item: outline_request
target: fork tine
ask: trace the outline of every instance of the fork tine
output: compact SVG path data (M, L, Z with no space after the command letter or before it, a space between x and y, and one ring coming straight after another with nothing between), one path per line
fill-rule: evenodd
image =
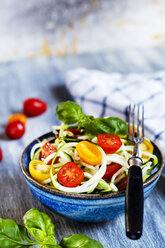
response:
M133 119L132 126L132 137L135 137L135 103L133 106L132 114L133 118L132 116Z
M138 104L137 107L137 133L136 131L137 135L138 138L140 134L140 129L139 131L140 127L139 123L140 125L139 120L139 116L140 108Z
M144 141L144 106L142 105L131 105L130 103L128 110L128 138L129 140L134 142L141 143Z
M131 122L131 105L130 103L128 110L128 139L132 138L130 137L131 135L130 136L131 128L131 124L130 126Z
M144 105L142 105L142 116L141 123L142 133L142 137L140 138L144 139Z

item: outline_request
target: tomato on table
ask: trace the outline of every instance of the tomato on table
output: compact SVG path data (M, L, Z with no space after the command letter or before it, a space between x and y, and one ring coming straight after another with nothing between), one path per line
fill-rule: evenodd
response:
M27 120L27 118L24 114L20 113L16 113L12 115L8 118L8 122L19 121L20 121L24 124L26 124Z
M32 117L37 116L45 112L47 108L47 104L43 101L37 98L30 98L26 100L25 100L23 104L23 111L28 117Z
M9 138L13 139L17 139L21 138L24 134L25 132L25 128L24 124L20 121L12 121L14 122L9 122L6 127L6 134Z
M117 186L119 191L121 191L126 190L127 182L127 176L126 176L119 182L118 182Z
M49 156L51 154L56 152L56 150L52 144L48 142L44 144L41 150L40 154L39 159L42 160ZM50 164L49 165L51 164L53 159L52 159L46 164ZM55 160L55 162L57 162L59 158L58 156Z
M119 136L112 134L100 134L97 136L98 144L105 152L105 153L109 153L110 154L114 153L121 147L122 143Z
M3 157L2 150L0 146L0 163L2 161Z
M79 142L76 146L76 150L80 158L85 162L91 165L95 165L101 163L101 153L99 149L98 150L97 146L88 141L83 141Z
M105 173L103 177L103 179L111 179L114 174L120 169L123 167L119 164L117 163L112 163L108 165L107 164L107 168Z
M29 164L29 171L32 177L36 180L40 182L41 182L49 178L50 176L50 166L45 164L43 161L39 160L32 160Z
M75 187L79 185L81 185L80 184L84 178L84 174L82 169L77 166L74 162L66 162L68 163L64 164L58 172L57 174L57 178L60 183L66 187Z

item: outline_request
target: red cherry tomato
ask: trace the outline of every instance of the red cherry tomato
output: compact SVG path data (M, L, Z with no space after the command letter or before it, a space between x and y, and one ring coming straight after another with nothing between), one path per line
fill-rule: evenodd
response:
M51 154L56 152L56 150L51 143L47 142L47 144L46 142L42 148L41 152L40 153L40 157L39 155L40 160L44 159ZM52 159L46 164L49 164L50 165L53 159ZM55 160L55 162L57 162L59 158L58 156Z
M0 147L0 162L1 162L3 158L2 149Z
M109 165L107 165L107 168L105 173L103 177L103 179L111 179L114 174L122 167L120 164L116 163L112 163Z
M69 131L76 135L80 134L82 132L80 130L76 129L66 129L66 131Z
M81 132L80 130L76 129L67 129L65 130L73 133L73 137L72 135L73 138L77 138L78 136Z
M123 178L117 185L119 191L121 191L126 190L127 182L127 176Z
M25 100L23 104L23 111L28 117L32 117L37 116L45 112L47 108L47 104L43 101L39 99L35 98L30 98L26 100Z
M20 121L15 121L8 123L6 127L6 134L9 138L14 139L18 139L22 137L24 135L25 131L25 125Z
M112 134L100 134L97 136L98 144L105 152L106 153L110 153L110 154L114 153L119 149L122 144L121 140L120 140L119 136Z
M77 166L74 162L69 162L65 164L64 164L58 172L57 174L57 178L60 183L66 187L75 187L79 185L81 185L80 184L84 178L84 174L82 169Z

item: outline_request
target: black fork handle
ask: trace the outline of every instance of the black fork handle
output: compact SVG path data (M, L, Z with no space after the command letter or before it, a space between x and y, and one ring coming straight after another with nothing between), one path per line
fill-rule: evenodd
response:
M140 238L142 234L143 224L143 208L144 204L143 187L142 172L140 166L136 165L136 161L130 167L128 171L127 185L126 190L125 214L126 228L126 234L128 238L136 240Z

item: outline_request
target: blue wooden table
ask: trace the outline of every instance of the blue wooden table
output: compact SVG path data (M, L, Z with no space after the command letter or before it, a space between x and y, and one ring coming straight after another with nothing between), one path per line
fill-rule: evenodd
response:
M21 153L26 145L33 139L51 130L51 126L58 122L55 116L55 111L56 105L60 102L71 98L65 87L65 71L81 66L86 68L102 70L108 72L119 72L123 73L136 72L150 72L164 69L165 48L156 48L154 49L149 49L117 51L110 53L84 54L76 56L44 58L41 57L34 60L20 60L16 62L9 62L0 64L0 146L2 147L4 156L3 161L0 165L0 216L4 218L11 218L22 224L22 215L32 207L38 208L49 214L54 220L56 237L59 242L64 236L76 233L83 233L100 241L105 248L127 247L138 248L156 248L165 247L165 213L164 209L165 203L165 192L164 188L165 178L161 177L156 187L150 196L145 202L144 217L144 230L142 238L137 241L131 241L125 235L125 227L124 214L113 220L105 223L93 224L80 223L67 219L52 212L34 199L25 182L19 166L19 160ZM4 127L10 114L22 111L22 102L29 97L37 97L46 101L48 105L48 109L46 113L40 116L34 118L28 119L26 127L26 132L22 139L10 141L4 134Z

